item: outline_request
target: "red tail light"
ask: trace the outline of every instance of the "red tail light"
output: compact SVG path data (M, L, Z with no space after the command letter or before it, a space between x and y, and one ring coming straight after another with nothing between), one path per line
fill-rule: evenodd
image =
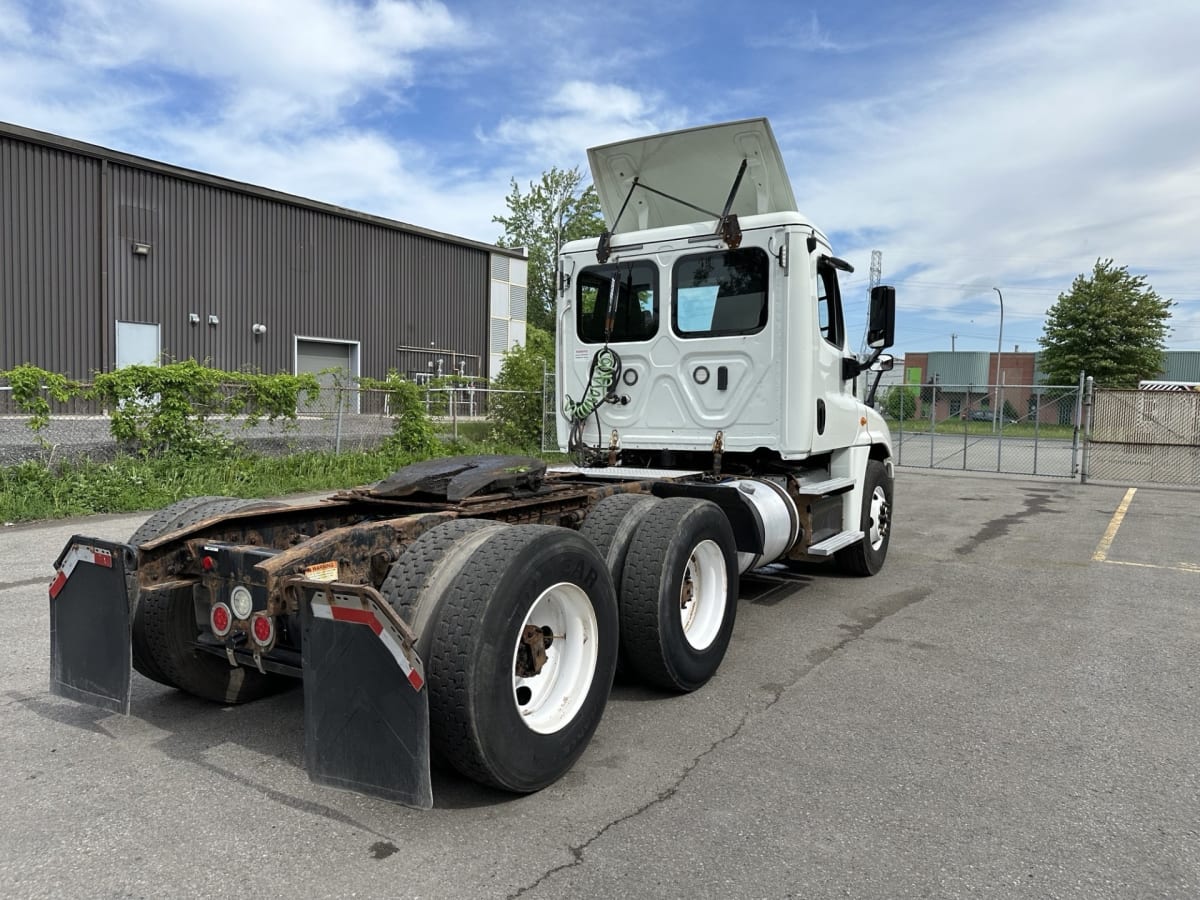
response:
M232 614L230 609L224 602L219 602L214 604L210 612L210 627L215 635L222 638L227 636L231 630L232 622Z
M274 642L275 636L275 625L273 617L263 614L258 614L253 617L251 628L253 638L257 644L263 647L269 646Z

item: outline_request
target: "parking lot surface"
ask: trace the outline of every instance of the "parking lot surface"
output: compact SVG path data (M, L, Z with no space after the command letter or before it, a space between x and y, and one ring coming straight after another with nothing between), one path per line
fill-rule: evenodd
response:
M132 716L111 715L48 694L48 585L54 558L72 532L125 539L145 515L0 528L0 602L6 638L0 676L0 894L10 897L174 897L619 898L1200 897L1200 674L1200 513L1195 492L903 471L898 476L893 538L887 565L874 579L849 579L814 568L784 582L746 581L730 653L716 678L696 694L674 697L618 682L595 740L570 774L539 794L520 798L484 789L445 771L434 770L434 810L422 812L311 784L302 767L302 693L298 690L234 709L214 706L135 676Z

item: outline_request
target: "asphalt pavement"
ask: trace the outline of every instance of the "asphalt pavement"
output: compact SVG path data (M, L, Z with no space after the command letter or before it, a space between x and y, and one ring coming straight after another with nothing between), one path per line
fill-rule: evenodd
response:
M1200 682L1196 662L1200 639L1200 514L1194 492L904 470L898 477L894 532L888 563L874 579L845 578L814 568L786 581L747 580L728 657L714 680L693 695L673 696L619 683L591 747L567 777L537 795L516 797L481 788L447 771L434 771L435 809L423 812L314 785L304 773L300 690L237 708L216 707L135 676L132 716L112 715L48 694L48 585L55 556L73 532L125 539L146 516L120 516L0 528L0 603L7 640L0 677L0 896L39 897L751 898L1193 898L1200 895Z

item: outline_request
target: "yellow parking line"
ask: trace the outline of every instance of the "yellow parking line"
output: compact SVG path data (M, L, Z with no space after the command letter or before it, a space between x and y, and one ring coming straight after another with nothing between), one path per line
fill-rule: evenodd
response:
M1137 489L1131 487L1127 491L1123 499L1114 513L1106 531L1099 543L1093 556L1093 561L1101 562L1106 561L1108 552L1114 540Z
M1174 566L1143 563L1115 560L1104 559L1099 560L1108 564L1173 571L1195 574L1200 574L1200 565L1196 565L1188 563L1180 563Z

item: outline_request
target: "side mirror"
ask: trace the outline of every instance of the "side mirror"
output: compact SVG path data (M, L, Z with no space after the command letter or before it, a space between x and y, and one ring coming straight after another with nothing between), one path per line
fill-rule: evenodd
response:
M886 349L894 344L895 314L895 287L888 285L878 285L871 290L867 341L869 347L876 350Z
M894 364L894 356L890 354L882 354L870 364L869 370L875 372L881 372L892 371Z

